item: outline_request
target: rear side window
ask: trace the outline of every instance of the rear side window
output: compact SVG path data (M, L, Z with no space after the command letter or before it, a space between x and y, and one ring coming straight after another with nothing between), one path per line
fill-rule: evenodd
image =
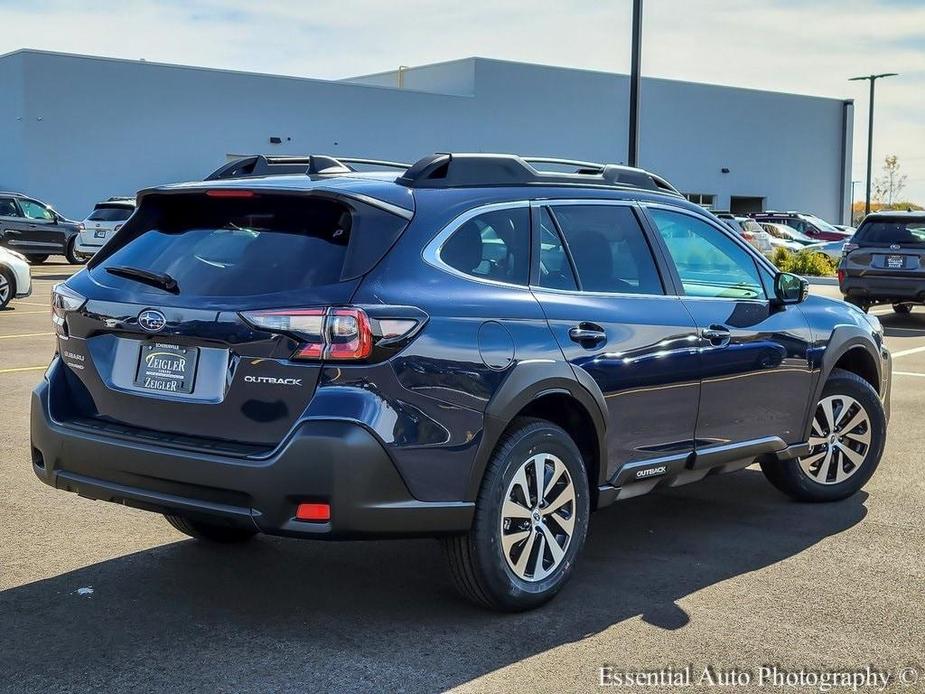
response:
M525 207L488 211L472 218L459 227L441 247L439 255L442 262L463 273L474 277L513 284L526 285L528 281L530 240L529 209Z
M130 234L116 237L117 246L91 271L102 274L108 266L128 266L166 274L176 280L182 295L225 297L269 294L321 286L356 278L372 268L396 240L406 224L404 219L360 203L347 204L328 199L271 195L237 199L213 199L198 195L169 195L144 203L136 218L122 229ZM107 275L105 282L127 281Z
M19 217L21 216L13 199L11 198L0 198L0 217Z
M582 291L643 294L664 294L663 288L652 253L632 209L626 206L604 205L560 205L552 208L574 263Z
M882 220L874 220L863 223L854 236L852 241L860 245L878 245L925 246L925 220L884 219Z
M127 220L135 209L124 206L97 206L87 219L89 221L112 222L118 222Z

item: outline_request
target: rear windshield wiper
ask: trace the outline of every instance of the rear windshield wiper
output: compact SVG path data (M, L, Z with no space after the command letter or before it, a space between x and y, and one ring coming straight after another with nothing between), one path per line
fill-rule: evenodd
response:
M127 266L111 266L105 268L108 273L159 288L174 294L179 294L180 290L176 280L168 274L149 271L144 269Z

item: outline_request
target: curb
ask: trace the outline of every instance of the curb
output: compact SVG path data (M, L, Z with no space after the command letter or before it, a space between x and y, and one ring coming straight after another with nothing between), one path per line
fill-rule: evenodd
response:
M838 286L838 282L837 278L831 277L821 277L803 276L808 281L810 285L833 286Z

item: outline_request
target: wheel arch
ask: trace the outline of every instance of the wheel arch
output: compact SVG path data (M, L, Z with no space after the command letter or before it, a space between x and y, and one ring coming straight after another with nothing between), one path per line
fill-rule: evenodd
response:
M805 417L804 440L809 437L815 409L825 385L834 369L842 369L856 374L870 384L878 394L882 395L882 372L878 346L870 335L858 326L839 326L834 329L821 361L819 377Z
M477 495L488 463L502 435L516 418L526 416L541 418L558 425L570 434L581 452L588 470L593 508L596 504L597 489L606 468L606 447L605 443L607 406L602 393L591 379L592 390L578 380L569 365L559 362L519 363L492 398L486 408L483 432L467 488L467 499L474 499Z

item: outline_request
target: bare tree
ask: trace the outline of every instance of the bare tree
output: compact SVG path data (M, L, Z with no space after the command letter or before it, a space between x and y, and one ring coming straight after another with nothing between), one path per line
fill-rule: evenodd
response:
M885 157L883 168L883 175L875 179L874 185L875 189L874 193L874 197L888 206L892 206L894 201L905 187L907 179L906 175L900 173L901 164L899 164L897 155L892 154Z

